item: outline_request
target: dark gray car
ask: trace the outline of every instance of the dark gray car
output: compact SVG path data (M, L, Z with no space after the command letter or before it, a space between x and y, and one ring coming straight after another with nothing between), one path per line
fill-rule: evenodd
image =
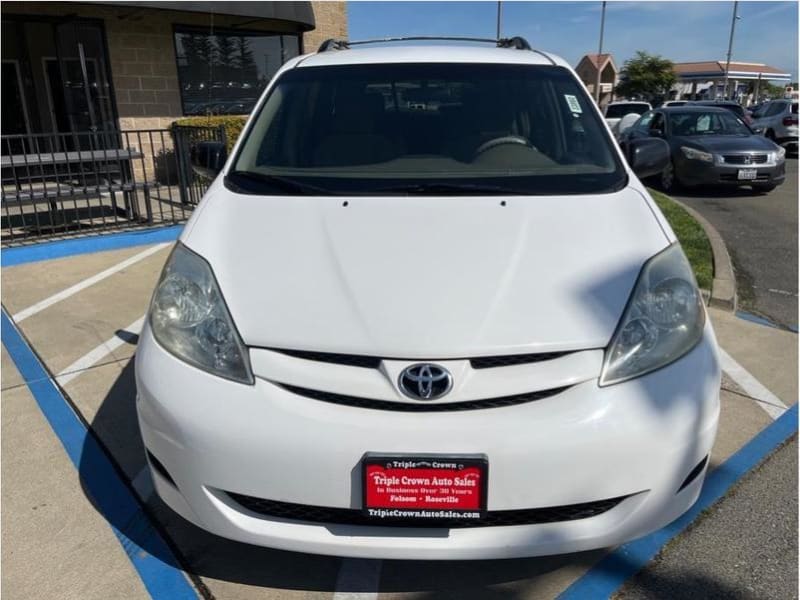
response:
M620 142L624 151L631 140L647 137L657 137L667 140L671 150L671 161L660 175L662 188L667 192L679 187L706 185L721 186L751 186L756 191L769 192L785 180L785 150L766 138L757 135L736 115L725 109L706 106L686 105L678 107L667 107L647 112L629 129L623 134Z

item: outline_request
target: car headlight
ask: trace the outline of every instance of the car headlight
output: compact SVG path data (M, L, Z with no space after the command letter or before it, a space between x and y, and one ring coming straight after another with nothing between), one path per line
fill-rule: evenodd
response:
M170 256L165 266L151 302L149 317L151 329L156 340L168 351L180 359L207 372L236 381L250 384L254 382L249 362L249 355L233 323L210 266L205 260L178 242Z
M777 163L783 162L785 160L786 150L784 147L780 147L775 151L770 153L771 155L771 161Z
M601 386L617 383L640 376L673 362L691 350L701 340L705 322L705 309L690 266L679 245L675 243L649 260L642 269L627 306L606 353L600 380Z
M680 149L686 158L692 160L699 160L704 162L713 163L714 161L714 155L711 153L705 152L694 148L682 146Z

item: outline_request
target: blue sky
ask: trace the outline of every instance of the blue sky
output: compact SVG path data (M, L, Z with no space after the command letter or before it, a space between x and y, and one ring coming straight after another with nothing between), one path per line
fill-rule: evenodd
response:
M659 54L676 62L726 59L733 2L645 1L609 1L607 6L604 51L613 53L618 68L638 50ZM454 35L494 37L496 24L496 2L397 2L387 1L348 1L349 37L355 39L401 35ZM503 2L502 35L523 35L533 46L559 54L574 66L583 54L598 51L601 1L584 2ZM798 70L798 3L794 1L743 1L739 5L732 60L766 63L791 73L796 81Z

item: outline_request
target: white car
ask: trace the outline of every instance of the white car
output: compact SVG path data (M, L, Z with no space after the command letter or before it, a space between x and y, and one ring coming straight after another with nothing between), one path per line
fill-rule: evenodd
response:
M411 45L326 43L320 52L288 61L270 83L228 159L221 144L207 143L195 149L196 168L220 173L183 231L158 282L136 355L138 419L156 490L169 506L199 527L233 540L288 550L356 557L407 559L489 559L564 553L615 545L662 527L686 511L699 495L718 425L720 373L715 338L688 262L669 226L638 177L659 173L668 159L667 143L654 137L632 143L628 165L586 89L564 60L514 39L491 45Z
M616 136L622 132L618 130L620 122L626 115L634 114L639 116L652 109L651 103L640 101L618 101L609 103L605 108L604 113L605 119L612 132Z
M779 145L796 152L798 148L798 100L781 99L768 102L753 117L751 127L764 133L765 136Z

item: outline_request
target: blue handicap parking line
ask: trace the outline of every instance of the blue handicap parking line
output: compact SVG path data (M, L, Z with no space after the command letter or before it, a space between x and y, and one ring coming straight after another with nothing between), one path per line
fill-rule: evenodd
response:
M75 467L79 469L82 481L100 513L111 523L126 523L122 530L110 525L150 595L156 600L197 599L198 595L180 568L171 550L149 519L97 440L74 411L8 315L3 309L1 334L3 343L38 405ZM141 544L131 539L134 535ZM154 554L165 558L165 563Z
M113 250L142 245L146 245L177 240L183 228L183 224L136 231L95 235L72 239L38 243L27 246L4 248L0 254L0 260L5 267L96 252Z
M604 557L585 574L577 580L559 596L559 600L578 600L608 598L622 586L624 582L644 567L660 550L664 545L687 528L699 514L724 496L733 485L790 437L798 431L798 406L795 404L727 460L708 474L698 501L683 515L667 526L651 534L623 545Z

